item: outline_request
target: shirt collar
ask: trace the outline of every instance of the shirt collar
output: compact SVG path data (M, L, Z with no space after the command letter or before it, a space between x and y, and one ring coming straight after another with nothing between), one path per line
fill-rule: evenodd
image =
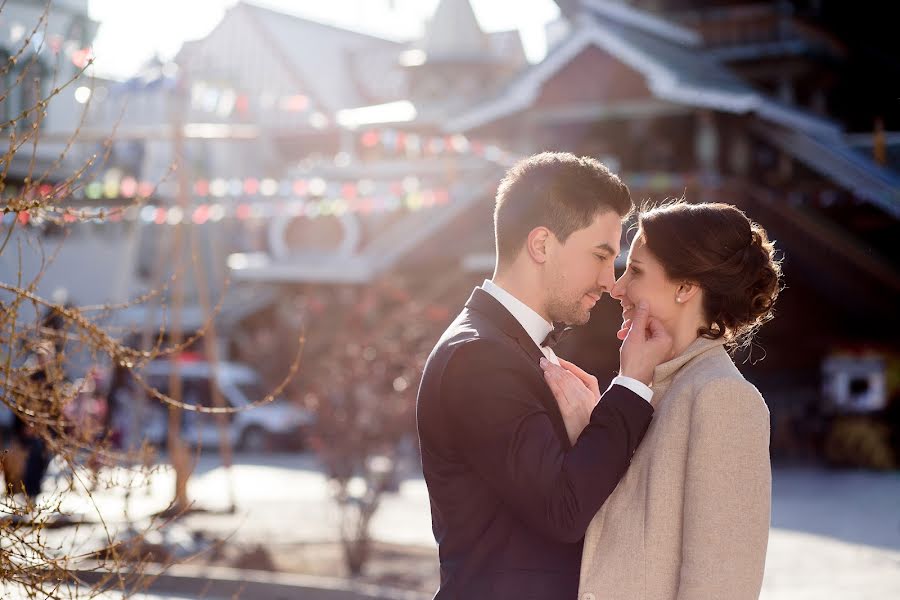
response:
M541 345L546 337L553 329L553 325L547 321L530 307L495 283L490 280L485 280L481 287L505 307L521 325L538 347Z

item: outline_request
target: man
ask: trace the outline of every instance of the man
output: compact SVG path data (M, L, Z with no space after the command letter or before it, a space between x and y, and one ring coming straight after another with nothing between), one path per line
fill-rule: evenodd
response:
M544 153L523 160L509 171L497 191L495 217L497 260L493 278L474 290L464 309L440 339L427 362L418 395L417 416L424 473L431 501L433 529L439 548L442 579L438 599L559 599L576 597L583 538L587 525L621 478L652 417L649 387L654 367L668 354L672 342L656 324L647 322L646 306L636 316L620 352L620 374L600 400L596 380L568 363L546 377L540 363L560 364L549 343L555 338L553 324L582 325L589 320L591 307L615 284L614 261L619 251L622 221L633 208L627 187L598 161L565 153ZM591 401L582 423L573 424L577 410L564 419L546 382L562 376L575 380ZM580 431L586 420L588 424L573 445L567 432Z

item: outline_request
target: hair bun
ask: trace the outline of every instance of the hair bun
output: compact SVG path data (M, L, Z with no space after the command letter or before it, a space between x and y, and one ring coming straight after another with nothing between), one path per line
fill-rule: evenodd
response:
M781 289L781 268L773 245L763 228L749 219L736 207L723 203L693 204L679 201L640 213L639 226L649 250L662 264L669 279L697 282L703 291L703 306L709 325L700 329L699 334L713 339L725 336L736 346L748 344L757 329L774 316L773 307Z
M781 274L780 266L775 259L773 245L769 241L765 231L758 225L752 222L751 227L752 233L750 245L746 248L743 263L743 270L747 278L746 288L748 312L748 320L758 326L772 318L772 309L779 293L781 288L779 282Z

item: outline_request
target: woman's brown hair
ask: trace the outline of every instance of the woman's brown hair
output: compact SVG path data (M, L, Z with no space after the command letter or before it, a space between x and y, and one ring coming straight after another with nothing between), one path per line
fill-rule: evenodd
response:
M638 217L638 226L647 248L662 265L668 277L675 281L688 281L698 284L703 291L703 308L708 325L699 329L698 334L713 340L726 336L733 346L747 346L759 327L773 317L774 304L782 287L780 262L776 259L774 246L761 226L751 220L737 207L722 203L708 203L692 204L679 200L656 207L642 210Z

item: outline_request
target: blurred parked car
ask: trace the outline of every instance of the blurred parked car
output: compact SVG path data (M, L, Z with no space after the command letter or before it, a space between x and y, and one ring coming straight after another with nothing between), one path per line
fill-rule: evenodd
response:
M279 397L270 402L226 415L230 440L233 446L243 451L262 451L278 449L300 450L306 447L308 434L314 424L315 417L310 411L293 405ZM246 365L222 361L218 363L214 378L226 407L243 408L264 398L268 390L264 389L256 372ZM202 361L180 362L178 369L182 384L182 399L183 403L206 407L214 407L210 386L213 369L209 362ZM182 414L182 438L192 445L215 449L219 443L219 430L215 414L184 410ZM160 446L166 445L168 426L168 405L154 399L149 404L148 414L143 418L143 437L153 444ZM156 361L149 364L142 372L148 384L168 396L169 379L173 366L172 361Z

